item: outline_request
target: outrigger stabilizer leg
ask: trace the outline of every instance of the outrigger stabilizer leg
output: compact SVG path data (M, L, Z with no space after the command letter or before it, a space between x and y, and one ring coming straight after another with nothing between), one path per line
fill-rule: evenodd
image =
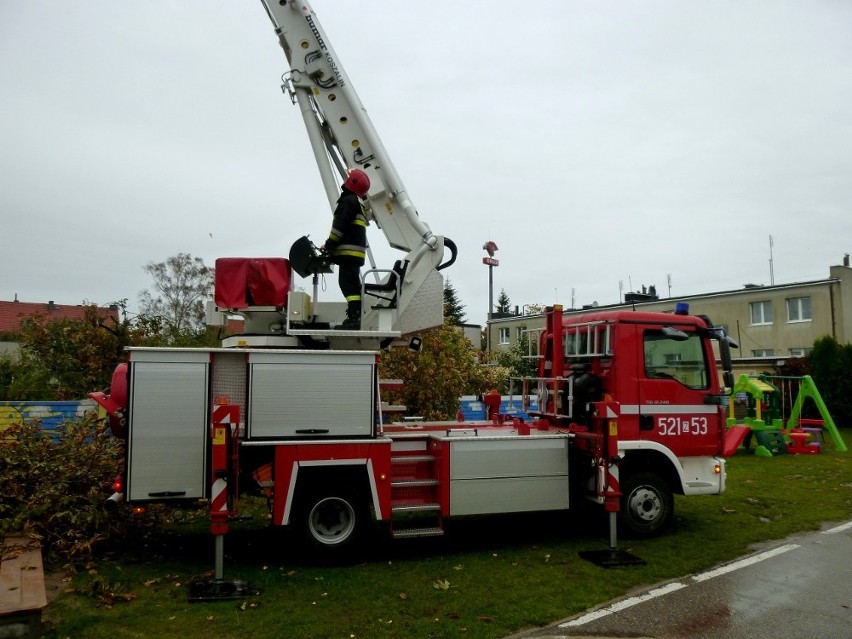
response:
M229 518L233 513L229 507L229 463L231 456L233 432L232 428L237 428L239 423L239 405L221 404L214 407L211 429L212 484L211 488L210 509L211 532L215 539L215 566L213 578L205 577L194 579L190 583L189 603L240 599L248 597L250 593L247 583L242 581L225 581L224 576L224 537L229 529Z
M646 561L626 551L617 549L617 511L609 511L609 520L610 545L608 550L601 550L579 551L580 557L605 568L620 566L625 566L646 565Z
M596 413L604 418L601 430L602 444L599 454L595 456L597 494L603 501L603 505L609 516L609 550L585 551L578 552L581 557L603 567L645 565L646 561L628 552L617 550L617 520L621 505L620 476L620 466L621 456L618 449L618 408L613 404L605 403L596 407Z

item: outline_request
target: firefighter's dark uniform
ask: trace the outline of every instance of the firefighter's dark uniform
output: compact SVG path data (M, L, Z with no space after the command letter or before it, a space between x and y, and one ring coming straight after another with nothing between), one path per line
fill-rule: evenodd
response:
M361 301L361 288L360 269L365 260L367 241L366 233L367 219L362 210L361 204L356 194L344 186L335 209L332 226L329 237L324 246L325 251L331 256L331 261L339 267L339 286L347 302L347 315L341 328L356 329L360 328Z

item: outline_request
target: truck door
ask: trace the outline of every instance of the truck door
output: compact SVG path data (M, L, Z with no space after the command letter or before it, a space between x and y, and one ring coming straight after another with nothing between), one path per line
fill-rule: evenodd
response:
M717 390L715 361L706 339L688 328L646 327L641 329L639 389L639 434L641 439L659 441L678 455L716 455L719 451L723 416L718 405L704 403L706 398Z

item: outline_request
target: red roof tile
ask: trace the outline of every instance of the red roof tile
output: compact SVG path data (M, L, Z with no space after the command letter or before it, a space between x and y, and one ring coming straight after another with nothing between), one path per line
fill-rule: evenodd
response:
M81 319L85 318L85 306L81 305L72 306L49 303L32 303L13 301L0 301L0 333L19 333L22 321L36 315L42 315L50 320ZM118 310L99 306L99 311L106 316L113 316L117 321L118 317Z

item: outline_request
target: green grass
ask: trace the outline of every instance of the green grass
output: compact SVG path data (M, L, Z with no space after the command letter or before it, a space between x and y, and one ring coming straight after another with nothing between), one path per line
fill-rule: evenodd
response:
M213 568L213 541L202 522L135 531L122 552L110 552L77 572L44 614L48 637L93 639L217 637L406 638L450 637L501 638L521 629L548 624L639 587L697 572L745 553L755 544L782 539L794 532L818 529L822 523L852 518L852 453L835 453L830 443L822 455L762 458L743 452L728 460L728 489L724 496L676 498L675 528L664 537L648 540L620 540L619 546L648 561L646 566L604 569L579 558L578 551L607 548L607 530L603 517L585 514L486 517L453 522L443 539L392 541L379 537L348 565L319 565L304 560L286 533L266 527L262 517L234 524L226 540L225 578L247 580L254 594L245 601L187 604L187 581ZM852 443L852 432L842 431L847 444ZM103 595L112 591L119 595L113 601Z

